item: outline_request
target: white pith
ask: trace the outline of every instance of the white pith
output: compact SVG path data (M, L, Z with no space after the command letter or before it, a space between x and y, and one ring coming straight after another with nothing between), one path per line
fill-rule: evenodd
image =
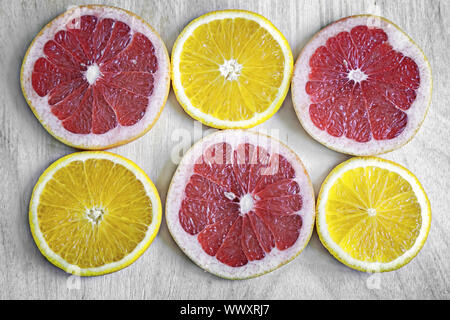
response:
M89 84L91 85L95 84L96 81L100 75L100 71L99 66L95 63L87 67L87 71L85 73L85 77Z
M290 70L292 66L293 60L291 50L288 43L281 33L272 25L268 21L256 14L244 11L235 11L231 10L227 11L214 12L214 14L208 14L195 20L189 25L185 29L176 42L172 54L173 59L172 64L172 70L173 74L172 79L175 92L178 98L186 107L194 118L199 119L220 128L245 128L251 126L274 112L281 99L284 99L290 80L291 74ZM180 71L180 56L185 42L192 34L198 26L209 23L214 20L233 19L236 18L244 18L254 21L269 32L272 37L277 41L281 48L285 59L284 68L283 72L284 76L278 94L270 106L263 113L256 113L251 119L236 121L222 120L205 113L193 106L185 92L181 82ZM238 80L233 75L231 80Z
M368 76L361 70L358 67L357 69L351 70L350 71L348 75L348 79L351 80L352 80L357 83L359 83L367 79Z
M223 64L219 66L219 70L221 74L226 80L230 81L234 81L238 79L240 75L240 73L242 69L242 65L238 63L235 59L229 59L231 60L226 60Z
M236 195L232 192L225 192L224 194L226 198L228 198L230 200L234 200L236 197Z
M396 149L408 142L415 134L425 117L431 98L432 83L431 70L429 64L420 48L403 32L390 22L375 16L353 16L334 23L319 31L304 48L295 64L291 89L294 108L301 123L305 130L315 139L326 146L340 152L355 155L371 155L383 153ZM364 25L381 28L386 32L390 45L396 50L413 59L419 67L420 77L420 88L416 91L417 97L408 110L404 111L408 117L408 122L402 133L394 139L378 141L372 138L369 142L360 143L345 137L333 137L324 130L317 128L312 121L309 114L309 108L311 100L304 87L309 80L308 76L311 69L309 63L311 57L319 46L325 45L327 39L345 31L349 32L352 28L359 25Z
M141 19L119 8L103 6L81 6L68 11L51 21L33 41L24 60L21 75L21 81L24 93L27 99L34 109L35 115L51 134L69 144L82 149L100 149L132 140L142 134L155 122L161 111L168 93L170 82L170 64L166 48L163 42L155 31ZM115 128L103 134L75 134L68 131L62 126L61 121L51 112L51 108L48 103L48 96L41 97L34 91L31 81L31 77L35 61L39 58L44 56L43 49L46 42L53 38L56 32L65 28L69 21L82 15L95 15L100 19L109 18L124 22L132 29L131 33L139 32L145 35L152 43L155 49L154 53L158 62L158 70L153 74L154 80L154 86L146 112L142 119L135 124L127 127L119 125Z
M245 215L246 214L254 208L254 200L251 194L248 193L241 197L240 202L240 209L241 215Z
M401 166L383 160L378 158L354 158L349 160L341 166L332 171L321 188L319 201L317 209L317 217L318 227L321 238L334 253L350 265L361 270L367 270L367 272L381 272L394 269L398 266L403 264L413 258L420 250L427 237L429 228L431 223L431 214L427 197L417 178ZM372 166L388 170L397 173L411 185L412 189L416 196L421 209L422 223L418 236L413 246L402 255L389 263L367 262L357 260L341 249L337 243L333 241L328 231L328 227L326 221L326 213L325 209L330 189L345 172L358 168L362 168ZM368 215L374 214L369 208Z
M95 208L86 209L86 218L93 224L98 224L101 220L105 212L102 208L93 207Z
M35 187L30 204L30 223L33 235L40 250L51 262L66 271L78 275L94 275L112 272L127 266L135 260L143 251L155 235L159 228L161 220L161 204L159 196L154 185L144 172L138 169L120 157L110 153L102 152L80 152L64 157L55 167L49 168L43 173ZM121 165L130 170L143 185L152 205L152 220L144 238L129 254L122 259L113 263L106 264L100 267L90 268L81 268L66 261L49 247L39 227L39 222L37 212L40 196L44 189L47 182L52 179L53 175L60 169L75 161L85 161L89 159L105 159ZM101 208L87 208L86 217L89 220L88 211L92 209L96 216L104 211Z
M224 130L209 135L198 142L185 154L174 175L168 191L166 203L166 220L170 232L180 248L199 266L212 273L225 278L236 279L243 279L260 275L273 270L288 262L301 252L308 242L311 235L315 220L314 193L310 180L303 165L297 155L285 145L268 136L251 131L241 130ZM231 267L220 262L216 258L205 253L197 239L197 235L190 235L183 229L179 221L179 210L184 197L185 187L193 172L194 163L210 145L226 141L233 149L240 144L246 142L266 148L270 153L274 152L282 155L290 162L296 173L295 181L299 184L302 196L303 206L301 210L295 214L301 215L303 224L299 237L293 246L285 250L279 250L275 248L261 260L255 261L250 261L242 267Z
M372 208L369 208L367 211L368 215L372 217L376 215L377 213L376 209Z

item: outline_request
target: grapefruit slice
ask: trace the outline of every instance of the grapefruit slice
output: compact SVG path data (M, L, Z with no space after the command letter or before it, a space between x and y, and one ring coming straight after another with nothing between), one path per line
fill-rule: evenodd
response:
M161 204L158 192L151 180L137 165L125 158L111 153L98 151L89 151L70 154L54 162L40 177L33 191L29 211L29 218L32 235L42 254L52 263L67 272L82 276L94 276L113 272L124 268L132 263L143 254L155 237L159 229L162 213Z
M159 116L166 101L169 89L169 59L164 43L154 29L143 20L132 13L121 9L105 6L79 6L62 14L49 23L34 39L25 56L21 72L21 82L23 93L34 114L49 133L59 140L71 146L83 149L104 149L123 144L142 136L151 128Z
M166 205L166 219L170 232L181 249L200 267L218 276L231 279L244 279L258 276L274 270L295 258L304 248L310 239L315 219L313 189L308 175L299 157L284 144L266 135L243 130L226 130L214 133L197 142L185 155L180 163L169 188Z
M318 32L302 51L296 63L292 83L292 97L295 110L305 130L315 139L333 150L354 155L370 155L383 153L397 149L411 140L423 122L431 100L432 82L430 66L423 52L407 35L391 22L383 18L369 15L346 17L330 25Z

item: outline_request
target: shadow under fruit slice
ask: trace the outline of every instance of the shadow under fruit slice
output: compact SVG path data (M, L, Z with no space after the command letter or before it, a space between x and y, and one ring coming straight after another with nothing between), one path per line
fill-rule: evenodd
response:
M393 162L379 158L371 157L357 157L344 162L332 170L322 185L317 202L317 229L320 239L326 248L340 261L350 267L365 272L381 272L395 270L405 265L416 256L425 243L431 223L431 207L426 194L417 178L405 168Z
M131 161L115 154L97 151L74 153L60 159L54 163L44 172L35 186L30 204L29 217L31 230L35 241L42 254L53 264L67 272L83 276L101 275L119 270L133 263L149 246L158 232L161 220L161 204L157 190L146 174Z
M243 130L226 130L209 135L195 144L185 155L180 163L169 188L166 205L166 217L170 232L181 249L197 264L204 269L218 276L233 279L244 279L258 276L276 269L296 257L308 243L314 225L314 193L309 177L302 163L296 154L282 143L266 135Z
M36 116L46 129L55 137L66 144L83 149L104 149L123 144L140 137L151 128L159 116L167 98L169 87L169 58L164 44L157 33L144 21L132 13L118 8L97 5L76 7L62 14L49 23L34 39L24 58L21 74L21 83L24 96Z
M296 112L305 130L315 139L329 148L340 152L357 155L372 155L391 151L400 147L412 139L424 119L431 100L432 81L429 63L420 48L402 31L395 25L384 18L368 15L347 17L331 24L317 33L302 51L295 65L292 83L292 98Z

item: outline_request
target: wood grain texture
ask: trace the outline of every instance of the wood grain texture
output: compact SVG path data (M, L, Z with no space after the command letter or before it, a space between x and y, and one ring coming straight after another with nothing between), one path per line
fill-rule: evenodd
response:
M358 298L367 299L450 298L450 221L448 214L450 205L448 193L450 189L450 112L449 61L450 1L442 0L365 1L311 0L269 1L218 1L201 0L103 1L99 2L128 9L143 17L160 33L169 51L182 28L192 19L213 10L229 8L239 8L255 11L265 16L277 26L287 38L296 57L309 38L324 26L339 18L358 13L378 13L395 22L420 45L431 61L434 79L433 103L424 125L412 142L399 150L382 156L404 165L417 175L428 194L432 204L433 214L432 228L427 243L419 255L407 266L397 271L374 276L349 269L333 258L320 243L315 233L307 248L297 259L275 272L253 280L241 281L223 280L204 272L196 266L179 250L169 234L164 220L159 234L147 252L136 263L121 271L107 276L80 279L79 289L68 290L68 282L77 284L77 279L72 278L46 261L33 242L27 221L28 205L33 186L45 168L58 158L74 151L51 137L33 116L20 91L19 74L22 59L30 42L44 25L71 5L85 3L84 1L14 1L0 0L0 125L0 277L0 298L75 299L127 298L164 299L277 299L335 299ZM175 129L182 127L194 133L194 122L182 109L171 92L161 117L153 129L141 139L111 151L132 159L146 171L157 186L163 201L176 166L171 159L172 150L179 142ZM302 158L312 178L316 192L327 173L337 164L348 157L327 149L314 141L305 133L295 115L289 94L281 110L271 119L257 128L264 129L276 128L280 130L279 138L292 147Z

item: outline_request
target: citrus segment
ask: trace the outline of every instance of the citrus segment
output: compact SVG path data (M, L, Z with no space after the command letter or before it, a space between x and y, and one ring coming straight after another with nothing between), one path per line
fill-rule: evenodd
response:
M125 267L140 256L156 234L160 223L161 208L157 191L146 175L128 160L109 153L87 153L73 154L60 159L46 170L36 185L30 205L30 223L34 238L42 253L52 262L65 271L82 275L96 275L111 272Z
M267 272L287 262L300 252L309 238L314 218L312 187L300 161L287 147L266 136L244 131L225 131L210 136L195 145L183 159L173 179L168 196L166 213L170 230L180 247L196 262L207 270L223 277L236 278L247 278Z
M32 44L25 57L22 72L22 84L25 96L31 107L51 133L70 144L89 149L104 148L112 144L121 144L142 134L149 129L161 110L168 91L168 59L164 45L157 34L145 22L128 12L115 8L103 6L83 6L71 10L58 17L43 29Z
M428 199L416 178L405 169L391 162L376 158L354 158L342 164L333 170L322 186L318 203L318 231L322 241L325 245L337 258L353 268L365 271L387 271L399 268L415 256L422 246L428 232L431 216Z
M236 10L217 11L203 16L190 23L180 35L175 43L172 56L174 89L178 99L187 112L195 118L210 126L222 128L243 127L251 127L265 120L278 110L287 92L289 79L292 71L292 57L288 43L276 28L264 18L254 13Z
M361 155L368 155L387 151L405 143L414 135L425 115L431 95L431 74L428 62L418 47L401 31L391 23L382 18L370 16L353 16L335 22L318 33L304 49L298 60L292 83L293 89L293 99L297 113L303 125L312 136L329 147L338 151Z

